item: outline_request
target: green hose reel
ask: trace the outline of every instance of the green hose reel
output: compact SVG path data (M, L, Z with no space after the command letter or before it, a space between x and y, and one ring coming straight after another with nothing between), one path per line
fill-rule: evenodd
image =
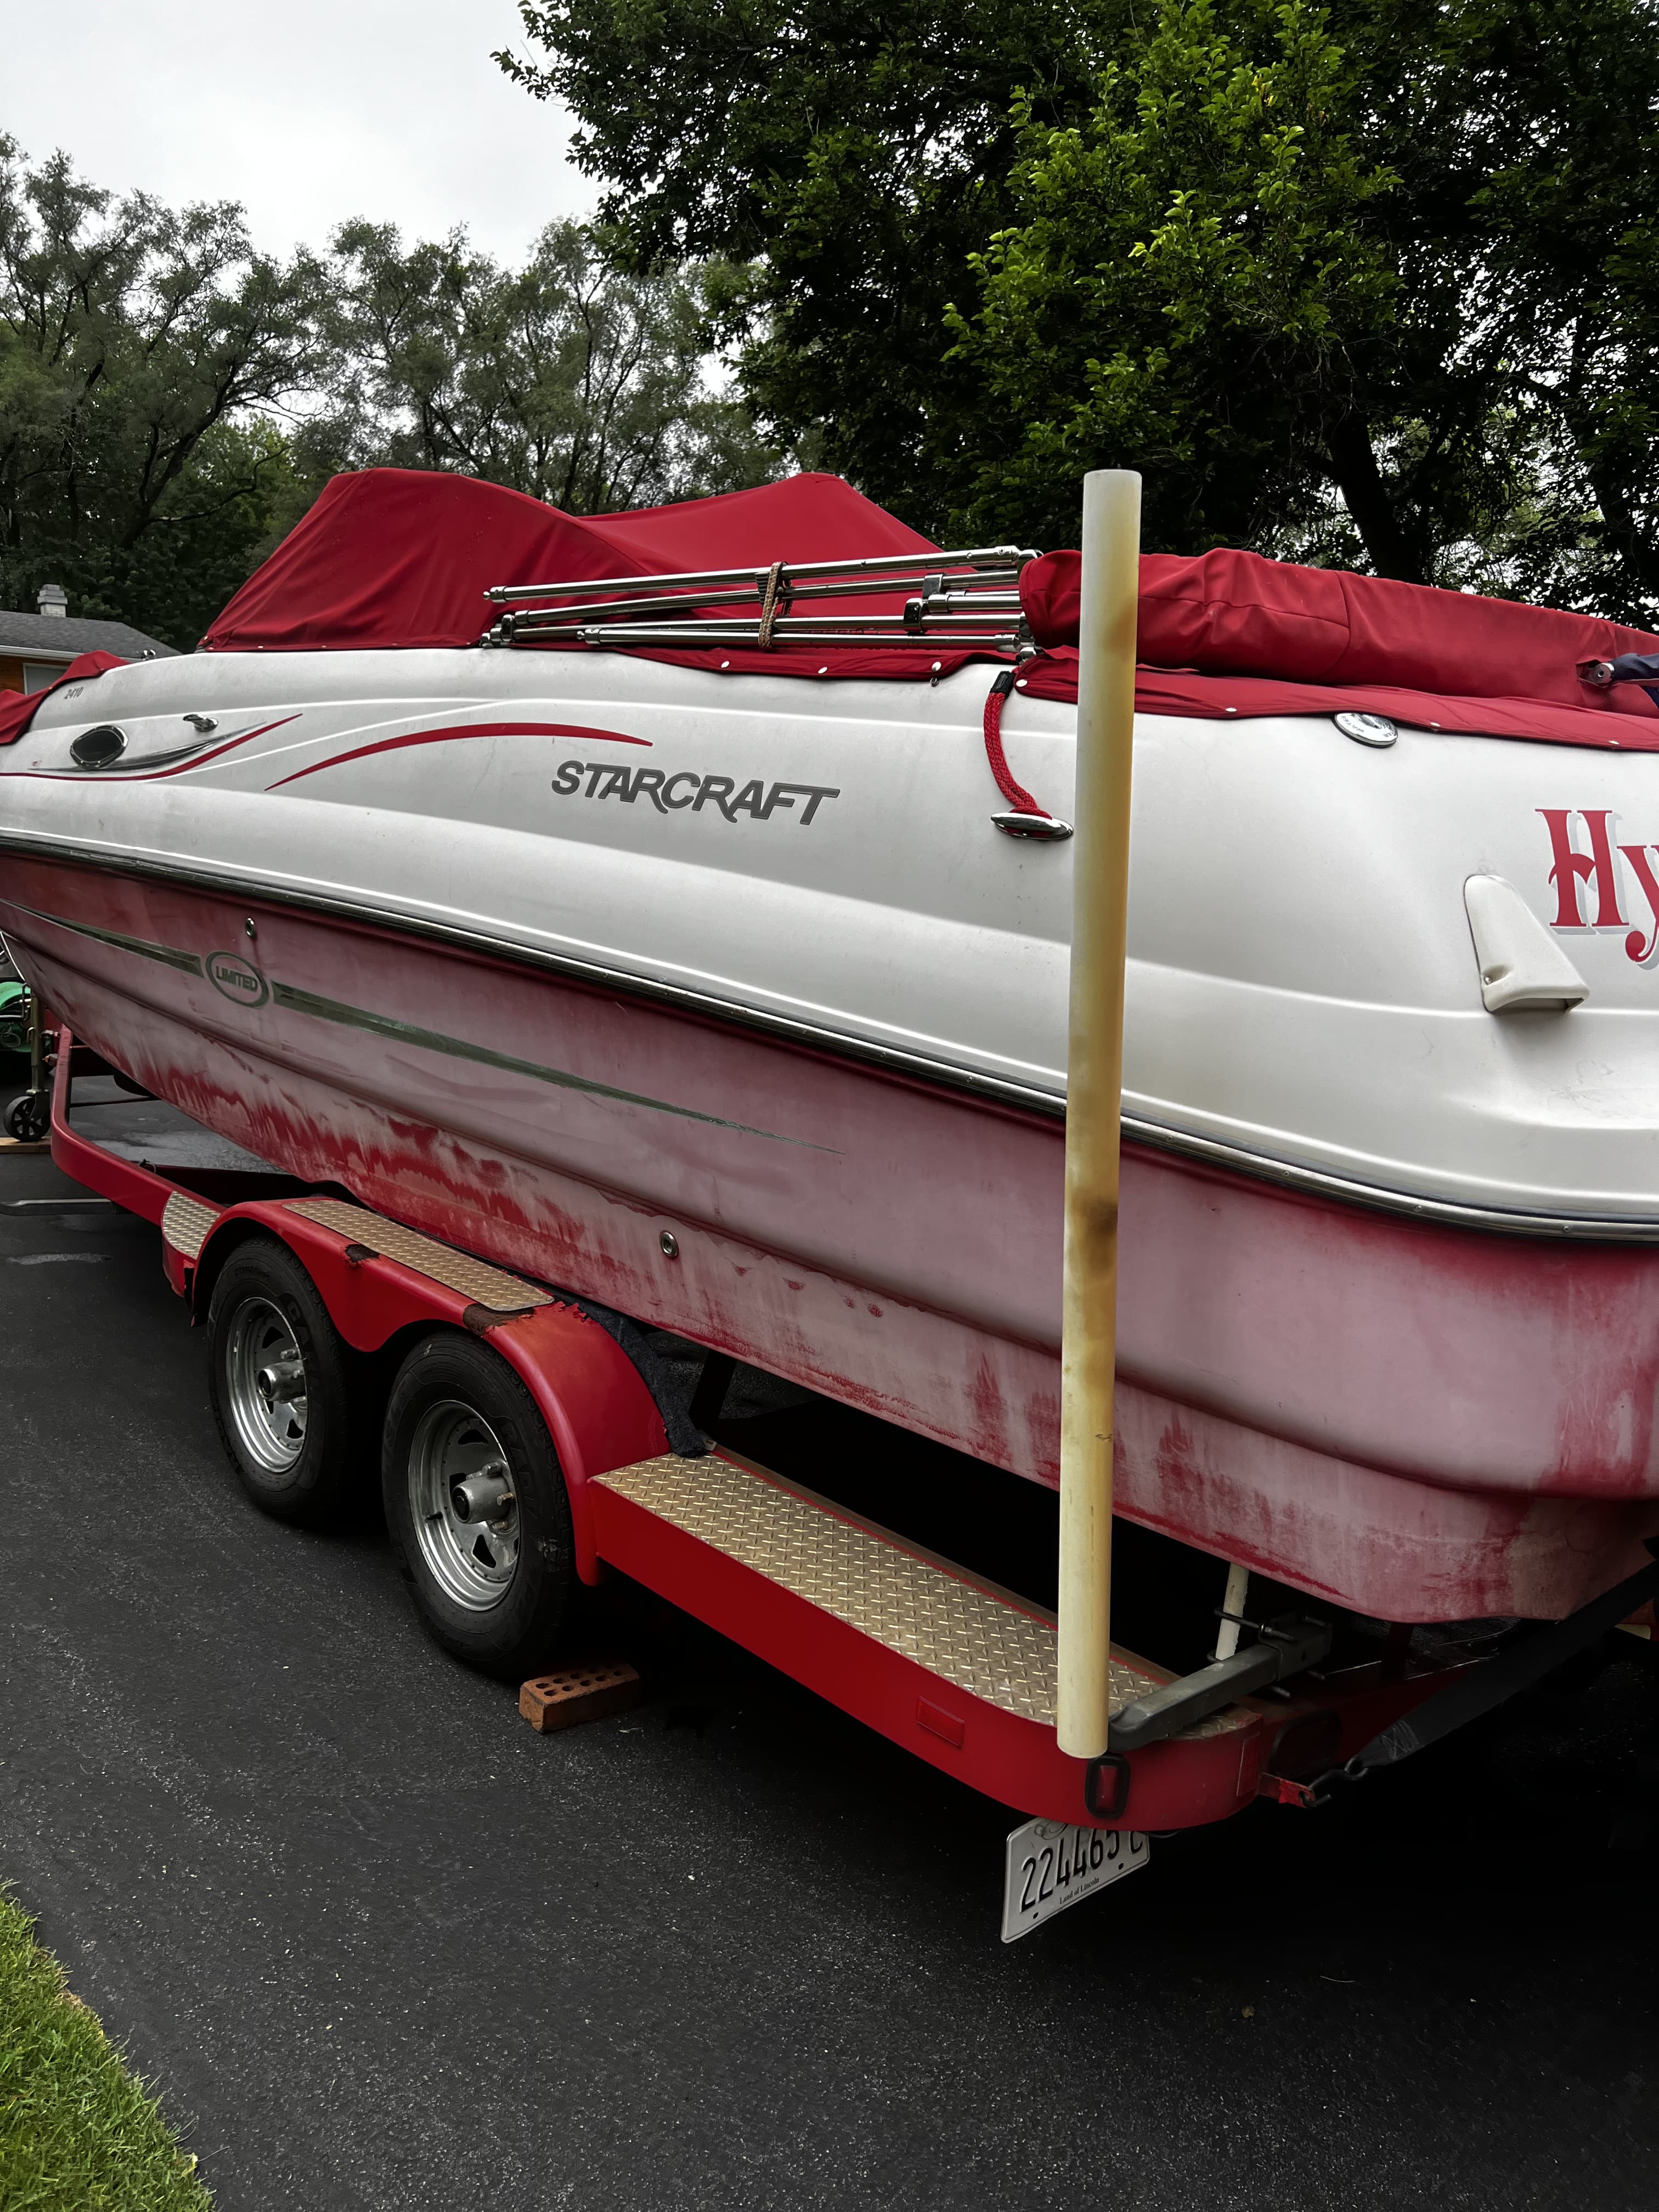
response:
M30 993L27 985L18 978L0 976L0 1059L20 1057L27 1061L29 1052Z

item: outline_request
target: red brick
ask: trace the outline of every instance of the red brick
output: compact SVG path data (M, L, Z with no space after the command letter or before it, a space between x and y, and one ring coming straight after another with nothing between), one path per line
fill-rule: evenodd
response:
M520 1712L538 1732L547 1733L625 1711L638 1704L641 1692L641 1679L635 1668L622 1661L568 1666L524 1682L520 1693Z

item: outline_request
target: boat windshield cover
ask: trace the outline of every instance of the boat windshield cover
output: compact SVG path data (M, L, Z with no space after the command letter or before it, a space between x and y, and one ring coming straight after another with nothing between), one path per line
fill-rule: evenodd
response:
M730 568L764 568L778 559L823 562L931 552L933 545L835 476L807 473L743 492L620 514L575 518L507 488L450 473L378 469L334 477L304 518L238 592L201 641L210 651L349 649L465 646L476 642L495 618L489 587Z

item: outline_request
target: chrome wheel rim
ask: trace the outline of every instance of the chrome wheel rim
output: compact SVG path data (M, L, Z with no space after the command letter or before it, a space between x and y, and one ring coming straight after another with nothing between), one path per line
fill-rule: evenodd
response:
M447 1400L431 1406L421 1415L410 1444L407 1474L413 1524L424 1562L447 1598L470 1612L486 1612L505 1601L516 1572L520 1543L520 1517L507 1457L492 1427L475 1409L461 1401Z
M226 1381L229 1411L240 1444L262 1471L277 1476L292 1472L305 1447L307 1417L307 1386L303 1358L292 1327L279 1308L267 1299L252 1297L238 1308L230 1324L226 1358Z

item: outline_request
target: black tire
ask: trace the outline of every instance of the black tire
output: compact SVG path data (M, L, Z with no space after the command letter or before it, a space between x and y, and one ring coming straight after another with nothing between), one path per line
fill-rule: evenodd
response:
M552 1440L529 1392L504 1359L471 1338L445 1331L425 1338L408 1355L391 1390L383 1431L382 1482L386 1522L404 1575L424 1626L441 1645L470 1666L503 1679L520 1681L546 1666L580 1602L568 1498ZM476 1494L458 1497L458 1485L472 1481Z
M371 1486L376 1412L370 1368L345 1346L301 1262L279 1239L261 1236L238 1247L228 1259L212 1291L208 1315L210 1398L222 1440L247 1495L263 1511L290 1523L319 1528L347 1517ZM295 1400L272 1399L260 1378L289 1379L296 1354L304 1389Z
M50 1130L50 1108L45 1098L33 1092L26 1092L10 1101L4 1109L3 1122L6 1133L21 1142L39 1142L45 1139Z

